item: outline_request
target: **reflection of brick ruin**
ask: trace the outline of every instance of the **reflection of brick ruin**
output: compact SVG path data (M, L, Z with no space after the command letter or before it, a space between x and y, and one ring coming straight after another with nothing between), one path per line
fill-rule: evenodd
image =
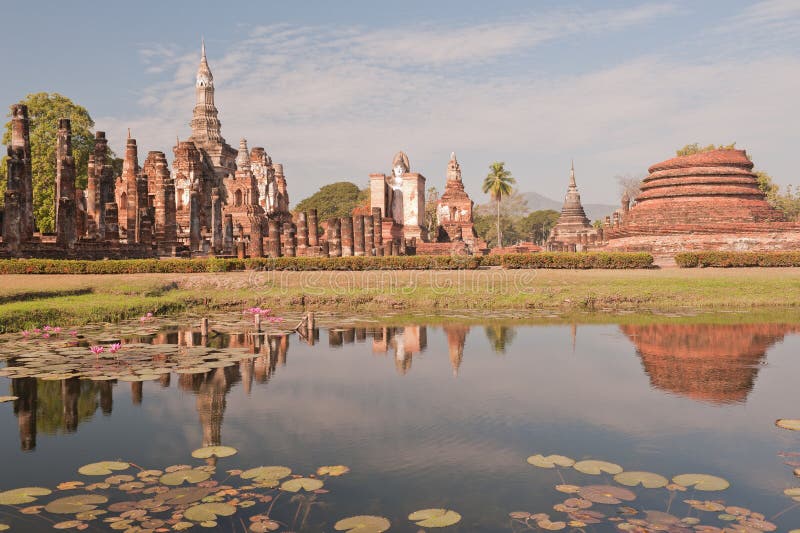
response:
M785 335L800 330L797 326L773 324L709 325L654 324L645 326L624 325L619 328L634 344L645 371L654 387L694 399L716 403L741 402L745 401L754 384L761 363L768 349L775 344L782 341Z

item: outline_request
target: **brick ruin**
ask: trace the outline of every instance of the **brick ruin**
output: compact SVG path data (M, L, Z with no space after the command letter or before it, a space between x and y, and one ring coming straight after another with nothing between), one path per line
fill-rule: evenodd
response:
M559 218L556 224L552 229L546 244L547 251L583 251L588 245L597 243L597 230L593 227L585 213L575 179L574 162L571 166L568 188Z
M606 219L595 249L615 251L646 251L659 255L673 255L677 252L703 250L747 251L795 250L800 247L800 223L786 221L782 213L771 206L758 186L757 177L752 171L753 165L744 150L723 149L673 158L651 166L633 206L627 196L623 196L621 208Z

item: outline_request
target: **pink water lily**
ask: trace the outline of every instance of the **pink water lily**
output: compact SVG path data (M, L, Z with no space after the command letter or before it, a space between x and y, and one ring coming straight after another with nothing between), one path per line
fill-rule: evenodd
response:
M41 329L39 328L35 328L34 327L33 332L37 334L41 333Z
M104 347L100 345L97 345L90 347L90 351L97 356L102 353L104 352Z
M69 334L74 337L77 336L77 330L71 330L70 329Z
M146 315L147 318L151 318L153 317L153 313L152 312L148 312Z
M41 336L44 338L49 338L50 336L50 334L49 333L45 333Z
M62 330L62 328L60 327L54 327L52 331L57 334L61 332Z
M23 330L21 333L23 337L29 337L30 333L28 330Z
M109 348L110 353L115 353L121 349L121 344L119 343L113 343Z

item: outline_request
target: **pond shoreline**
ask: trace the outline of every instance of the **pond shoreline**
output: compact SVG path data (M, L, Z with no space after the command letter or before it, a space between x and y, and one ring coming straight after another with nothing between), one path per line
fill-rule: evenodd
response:
M418 313L441 314L510 311L532 317L549 310L561 315L591 312L632 312L692 314L705 311L731 311L762 310L778 316L792 308L800 308L800 268L740 269L670 269L641 271L597 270L585 271L569 270L391 271L348 272L238 272L203 274L57 275L0 275L0 332L17 331L38 325L77 325L93 322L117 322L151 312L157 314L239 309L254 305L286 311L314 311L347 314L397 315Z

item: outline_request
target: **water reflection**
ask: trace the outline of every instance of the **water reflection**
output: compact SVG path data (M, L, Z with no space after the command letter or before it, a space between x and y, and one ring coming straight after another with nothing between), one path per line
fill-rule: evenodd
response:
M700 401L718 404L745 402L754 385L767 350L790 333L798 331L800 326L774 324L714 325L651 324L619 326L621 331L632 343L652 387ZM286 365L290 341L290 334L270 335L258 332L204 336L192 329L176 329L149 336L124 339L127 343L169 344L188 347L245 348L250 355L232 366L217 368L202 374L163 374L156 382L164 389L176 384L179 389L193 394L204 446L222 444L222 427L229 393L238 383L249 396L254 385L266 385L280 367ZM81 423L92 418L99 408L103 415L111 415L114 405L113 392L116 387L128 385L115 381L92 381L73 378L60 381L49 381L26 377L12 379L12 395L19 397L14 403L21 450L35 450L38 433L50 434L75 432ZM428 326L408 325L403 327L331 328L327 330L328 346L334 348L371 341L371 353L391 357L397 373L403 377L411 371L413 359L428 350ZM442 325L452 374L457 377L464 362L466 340L472 327L464 325ZM516 328L508 326L489 326L482 329L491 350L503 354L515 338ZM310 327L297 336L297 341L314 347L320 340L320 328ZM146 389L141 382L131 382L131 403L141 406ZM574 352L577 326L572 325L571 343Z
M760 367L768 349L783 340L786 335L799 330L798 325L765 324L710 325L698 324L691 325L654 324L642 326L622 325L620 329L633 343L653 387L697 400L719 404L745 402L755 383Z

